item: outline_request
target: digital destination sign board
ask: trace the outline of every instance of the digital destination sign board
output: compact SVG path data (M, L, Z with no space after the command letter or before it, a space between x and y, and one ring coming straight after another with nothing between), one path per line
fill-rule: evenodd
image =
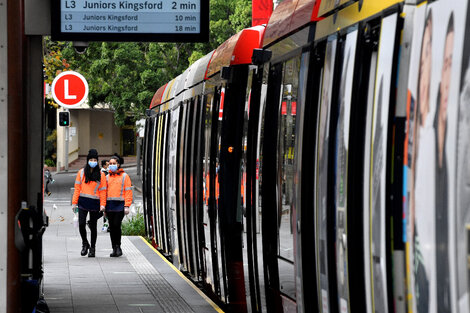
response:
M209 14L209 0L56 0L52 0L52 40L82 41L164 41L169 42L188 41L192 42L208 40Z

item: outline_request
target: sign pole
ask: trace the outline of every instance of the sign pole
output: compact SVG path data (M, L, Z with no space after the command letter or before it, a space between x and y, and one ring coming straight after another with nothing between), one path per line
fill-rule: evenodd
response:
M79 106L84 103L88 95L88 84L85 78L79 73L72 71L66 71L59 74L54 80L52 84L52 94L55 101L58 104L67 112L70 118L69 108L74 108ZM65 164L64 168L66 172L68 172L69 164L69 149L70 133L69 125L64 129L65 136L64 140L65 160Z
M69 160L69 126L66 126L65 129L65 171L68 172ZM69 111L67 110L66 110L67 112Z

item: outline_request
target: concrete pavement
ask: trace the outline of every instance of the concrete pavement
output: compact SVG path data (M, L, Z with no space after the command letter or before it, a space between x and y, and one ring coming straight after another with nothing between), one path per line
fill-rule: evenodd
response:
M73 184L76 173L62 173L52 176L56 181L51 187L52 196L45 198L45 209L49 217L50 224L44 235L44 297L51 311L60 313L71 312L77 313L84 312L205 312L223 312L206 297L140 237L122 237L123 256L119 258L110 258L111 248L109 233L101 233L102 219L98 221L98 236L95 258L80 257L81 241L78 229L73 226L73 215L70 203L70 188ZM140 192L135 191L136 208L143 201ZM136 182L135 168L126 168L132 180Z

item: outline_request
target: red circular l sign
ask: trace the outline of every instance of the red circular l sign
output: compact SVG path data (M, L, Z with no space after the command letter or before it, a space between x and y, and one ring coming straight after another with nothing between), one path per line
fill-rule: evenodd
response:
M88 94L88 84L85 78L80 74L76 72L72 71L65 71L58 75L54 80L52 84L52 93L53 97L57 104L65 108L71 108L76 107L83 103L86 99Z

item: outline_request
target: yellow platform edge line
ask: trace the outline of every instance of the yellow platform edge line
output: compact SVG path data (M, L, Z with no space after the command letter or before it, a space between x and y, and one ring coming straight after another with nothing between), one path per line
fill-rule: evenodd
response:
M195 286L191 280L190 280L170 262L157 250L149 243L147 241L143 236L139 236L145 244L151 248L160 258L164 261L181 277L208 302L214 309L216 311L220 313L224 313L224 311L206 295L196 286Z

